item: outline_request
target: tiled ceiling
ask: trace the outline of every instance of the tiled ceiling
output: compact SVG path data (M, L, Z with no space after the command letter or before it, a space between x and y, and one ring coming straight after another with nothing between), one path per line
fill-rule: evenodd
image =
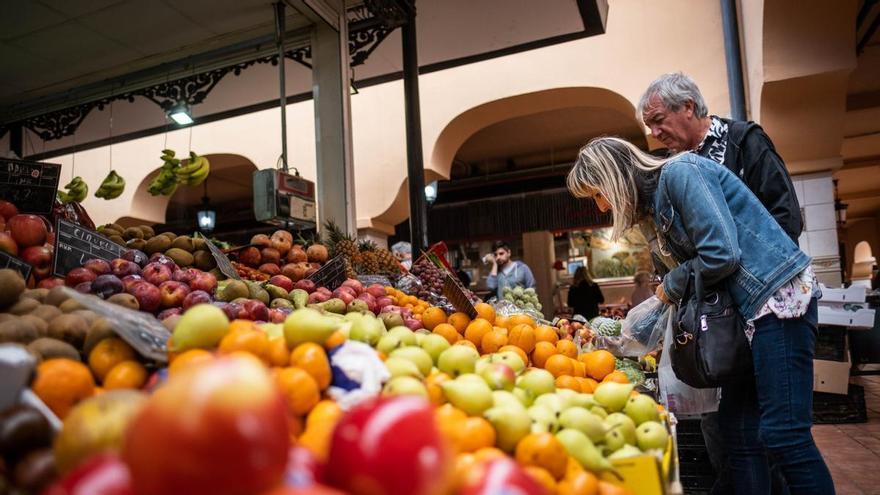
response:
M272 33L274 29L272 0L28 0L0 2L0 60L4 69L0 72L0 105L7 105L146 68ZM287 28L292 29L307 24L306 18L288 8Z

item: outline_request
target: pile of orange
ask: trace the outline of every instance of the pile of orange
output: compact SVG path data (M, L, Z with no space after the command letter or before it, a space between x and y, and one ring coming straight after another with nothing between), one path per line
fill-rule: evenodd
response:
M389 286L385 288L386 293L395 305L411 310L415 319L423 320L423 313L430 308L430 304L427 302L415 296L409 295L399 290Z

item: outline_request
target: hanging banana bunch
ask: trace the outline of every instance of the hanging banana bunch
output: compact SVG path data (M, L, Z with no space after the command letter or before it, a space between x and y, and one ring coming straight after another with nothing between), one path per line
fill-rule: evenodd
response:
M88 186L80 176L76 176L71 180L72 181L63 187L68 192L60 191L57 192L57 197L64 205L72 202L81 202L88 196Z
M179 168L180 164L180 160L175 158L175 151L168 149L162 151L161 158L163 162L160 172L157 176L150 184L147 191L154 196L162 195L169 196L175 192L178 185L177 178L175 174L175 169Z
M189 162L185 165L181 166L174 171L178 182L190 186L198 186L206 179L210 171L210 166L209 161L205 157L197 155L196 153L191 151Z
M95 193L95 197L111 200L120 196L124 190L125 184L125 180L112 169L108 175L101 184Z

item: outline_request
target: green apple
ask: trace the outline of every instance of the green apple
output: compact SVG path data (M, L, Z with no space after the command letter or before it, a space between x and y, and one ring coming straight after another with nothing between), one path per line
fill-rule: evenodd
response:
M604 458L599 450L584 433L574 429L566 428L556 433L556 437L565 447L568 454L576 459L584 468L597 474L606 471L613 471L613 467L608 460Z
M437 363L440 355L444 351L451 347L450 346L449 342L443 337L437 334L429 334L423 336L418 345L430 355L434 363Z
M468 378L467 374L463 380L461 377L445 382L441 386L445 397L452 405L460 409L470 416L480 415L486 410L493 406L493 399L492 392L488 385L480 378L475 375L470 375L475 378Z
M617 412L622 410L626 404L634 387L632 384L622 384L614 382L603 382L598 385L593 394L593 398L597 403L605 408L609 412Z
M400 357L399 357L390 357L384 361L385 366L389 371L393 379L399 376L409 376L420 379L424 378L418 367L411 361Z
M533 405L526 410L532 421L531 431L535 433L546 432L554 433L560 429L559 418L558 413L545 405Z
M452 377L456 377L460 375L474 372L475 368L475 363L480 356L476 350L470 347L461 345L453 345L440 354L437 361L437 368Z
M605 436L606 428L601 418L593 414L588 410L583 407L575 406L567 409L560 414L559 421L562 427L567 428L572 428L580 431L586 435L594 443L598 443L604 440Z
M530 407L533 403L534 397L526 390L522 388L515 387L512 392L512 393L521 403L524 407Z
M389 329L386 335L391 335L396 337L399 339L403 346L412 346L416 345L416 337L415 333L407 327L403 326L399 326Z
M391 379L384 387L382 393L387 396L404 395L416 395L428 398L428 393L421 380L408 376L401 376Z
M376 350L383 353L387 356L392 352L397 349L403 347L404 345L398 337L388 334L381 336L376 345Z
M636 426L632 419L622 413L612 413L605 418L604 423L607 429L620 431L628 444L635 445L636 441Z
M494 353L489 356L490 362L495 363L499 362L509 365L517 375L525 369L526 365L522 360L522 359L517 353L510 351L505 351L498 353Z
M630 445L625 445L614 452L606 458L610 460L615 460L638 456L644 453L638 448L634 446Z
M341 322L339 319L327 317L317 310L309 308L303 308L294 311L285 319L284 326L284 334L289 348L293 349L301 343L312 342L322 344L326 341L329 336L341 326ZM182 317L177 326L179 326L184 321Z
M493 408L519 408L525 411L526 407L514 393L503 390L496 390L492 392L493 398Z
M533 368L526 371L517 378L516 387L527 392L530 402L534 402L535 399L545 394L553 393L556 389L554 376L547 370L537 368Z
M430 373L433 366L433 361L428 353L420 347L412 346L396 349L387 356L392 357L407 359L416 365L423 376L428 376Z
M640 394L629 398L623 412L628 416L638 425L648 421L659 421L659 413L657 403L649 396L644 394Z
M658 422L654 421L648 421L641 424L636 431L636 434L638 447L644 451L655 449L665 450L668 442L668 433L665 426Z
M479 374L493 390L512 390L515 384L516 376L513 370L506 363L497 362L484 367Z
M518 442L524 437L529 434L531 430L532 420L524 408L520 407L492 407L484 412L484 416L494 427L496 434L496 445L501 449L507 452L513 452Z

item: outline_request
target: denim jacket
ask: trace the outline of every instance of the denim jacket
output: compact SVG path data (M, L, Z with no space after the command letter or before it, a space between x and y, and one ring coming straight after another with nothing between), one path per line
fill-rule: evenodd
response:
M663 280L664 289L672 301L680 302L688 282L693 258L699 257L702 267L702 277L706 285L725 284L743 317L749 320L776 291L810 264L810 258L799 249L745 184L726 168L693 153L687 153L673 159L662 168L649 212L653 216L662 247L680 264L669 272Z

